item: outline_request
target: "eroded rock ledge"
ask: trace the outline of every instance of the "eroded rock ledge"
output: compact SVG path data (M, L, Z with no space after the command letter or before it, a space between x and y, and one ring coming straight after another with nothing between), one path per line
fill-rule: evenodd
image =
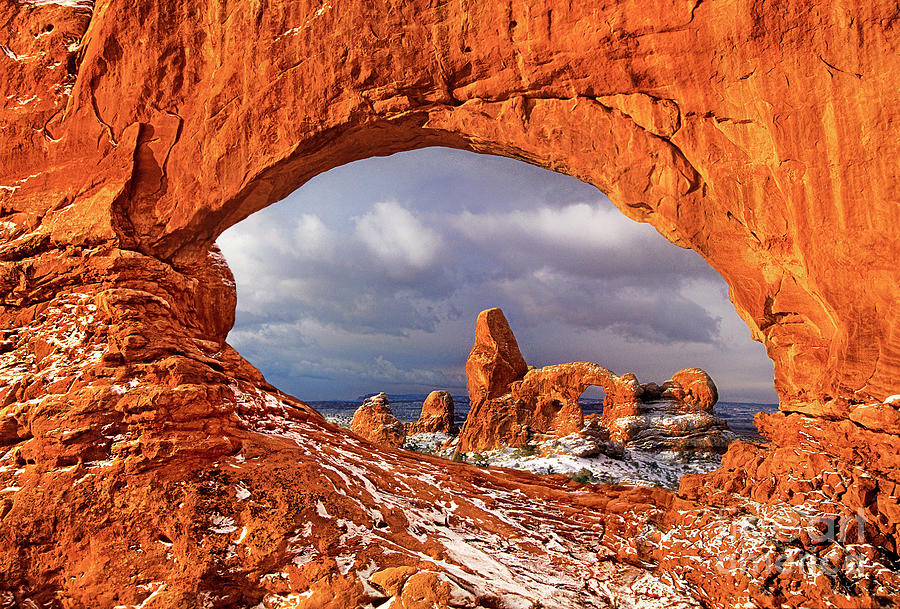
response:
M899 172L897 13L893 1L849 2L823 9L814 2L662 2L652 8L638 2L366 3L159 1L106 2L0 3L0 45L0 453L0 590L3 602L50 607L244 607L258 604L344 607L430 595L440 605L514 606L537 600L556 607L605 607L635 589L660 606L890 606L897 597L900 438L897 434L900 350L895 304L900 300L900 209L894 199ZM733 444L715 475L685 480L679 493L602 486L586 489L564 481L445 463L349 438L295 399L277 392L225 342L235 307L234 283L213 242L225 229L324 171L354 159L441 144L509 156L572 175L600 187L627 216L653 224L668 240L697 250L727 280L735 307L773 360L783 413L759 418L767 448Z

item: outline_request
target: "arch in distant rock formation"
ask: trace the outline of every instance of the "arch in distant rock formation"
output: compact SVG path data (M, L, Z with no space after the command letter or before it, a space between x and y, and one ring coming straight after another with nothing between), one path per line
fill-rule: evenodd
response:
M895 5L881 0L820 11L804 0L793 0L776 11L761 3L662 2L649 13L642 2L425 2L215 2L204 0L85 3L5 3L0 9L7 31L0 84L0 271L4 456L24 465L0 509L8 542L28 549L31 561L4 566L3 579L43 601L63 592L88 604L140 603L143 595L127 586L132 571L168 583L162 598L176 607L190 590L237 596L261 591L264 569L292 564L294 550L262 540L297 538L301 517L339 547L336 519L394 533L393 541L416 557L442 551L411 538L404 518L391 512L372 525L367 486L350 483L343 472L367 472L427 528L429 520L403 490L294 399L279 395L225 343L235 307L234 285L213 241L222 231L335 165L435 144L513 157L594 183L630 218L652 224L667 240L696 250L727 280L735 307L772 358L782 409L811 416L775 415L762 426L777 446L807 446L809 471L841 471L849 481L844 493L810 474L836 506L874 505L877 543L896 555L898 535L892 492L899 449L893 406L880 403L899 391L900 345L895 308L900 297L899 208L892 199L900 155L892 120L898 108ZM658 563L712 600L723 603L748 581L717 573L717 556L702 554L685 571L677 558L692 547L667 494L623 490L634 509L602 538L624 561ZM710 486L692 477L681 489L709 527L715 520L703 503L724 489L774 503L800 493L783 451L736 449ZM521 485L565 513L577 514L578 527L561 518L555 525L573 555L588 547L603 511L571 508L581 499L523 476ZM391 453L397 469L412 478L439 471L458 495L517 486L484 473ZM357 577L316 580L309 570L298 569L289 585L350 604L366 596ZM236 516L261 536L240 572L226 571L227 539ZM489 515L472 501L462 509L479 528L530 536L534 523ZM246 511L219 483L236 484L236 472L269 502L261 513ZM677 533L653 541L639 536L661 512ZM159 536L174 540L183 573L171 570ZM535 572L553 563L550 551L535 542ZM828 581L803 590L810 600L831 594ZM367 546L354 549L362 566L382 554ZM420 490L434 506L449 499L431 486ZM190 549L176 543L188 530L202 539ZM121 557L112 570L89 552ZM68 516L47 513L47 506L71 506ZM210 531L195 525L216 509ZM515 498L492 491L501 505L514 506ZM153 549L133 560L132 546ZM238 469L214 468L221 458ZM96 528L105 520L123 529Z

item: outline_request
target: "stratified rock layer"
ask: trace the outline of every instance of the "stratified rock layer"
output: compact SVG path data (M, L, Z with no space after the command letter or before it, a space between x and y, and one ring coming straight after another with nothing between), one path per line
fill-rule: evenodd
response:
M898 15L895 2L749 2L484 2L213 2L209 0L105 2L79 1L0 3L0 338L0 587L24 606L108 608L116 605L242 607L259 603L346 607L425 591L442 600L447 577L491 607L541 601L546 606L603 607L628 585L643 582L665 608L691 605L654 587L653 565L706 605L890 606L895 600L900 444L888 396L900 393L900 344L895 307L900 298L900 211L895 194L900 172ZM627 216L652 224L670 241L696 250L727 280L735 307L772 358L783 413L761 421L769 447L729 450L724 468L710 477L686 479L678 498L662 492L598 487L588 494L559 480L479 470L360 443L271 386L225 342L235 309L234 283L213 242L222 231L328 169L351 161L430 145L445 145L517 158L580 178L601 188ZM387 592L369 580L392 566L414 569ZM839 526L826 559L820 532Z

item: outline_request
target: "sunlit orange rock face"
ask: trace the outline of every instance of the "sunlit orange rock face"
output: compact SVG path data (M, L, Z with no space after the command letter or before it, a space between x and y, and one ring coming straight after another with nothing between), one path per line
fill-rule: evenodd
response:
M391 447L397 447L402 446L406 438L406 431L403 424L392 413L387 396L383 393L367 398L361 406L356 410L352 419L350 428L353 432L371 442Z
M407 426L407 434L438 433L456 433L457 429L454 420L454 402L450 392L438 390L430 393L424 401L419 419L414 423Z
M457 451L464 452L490 450L504 446L521 446L534 439L536 434L542 433L560 437L582 430L584 420L577 398L591 385L602 386L609 393L610 411L636 413L638 400L636 395L637 383L628 383L600 365L582 362L528 369L513 333L501 309L493 308L481 312L476 319L475 343L466 363L467 384L470 401L470 410L459 436Z
M673 374L671 381L677 385L673 388L676 396L679 401L686 405L685 409L689 411L706 412L712 412L713 407L718 400L718 391L716 385L706 372L698 368L687 368Z
M655 383L641 384L633 373L618 375L596 363L579 362L551 365L540 368L526 367L513 333L500 309L495 308L480 312L476 320L475 344L466 363L470 409L454 449L462 453L488 451L506 447L517 447L574 434L594 436L603 428L598 438L605 447L610 439L619 444L616 452L621 454L623 442L651 450L667 449L676 450L706 448L722 452L733 438L724 420L714 417L713 408L718 398L716 385L706 372L698 368L681 369L660 387ZM586 428L584 414L579 402L580 396L591 386L602 387L605 393L602 416ZM509 369L505 362L512 359L507 353L513 349L527 371L521 375L489 375L482 372ZM502 387L497 378L513 378Z
M529 369L519 349L517 341L501 309L493 308L481 312L476 319L475 343L466 361L466 377L470 404L475 404L498 397L506 393L510 384L523 378Z
M894 2L661 2L426 2L290 1L224 3L207 0L106 2L0 3L0 395L0 597L6 605L54 607L285 607L347 607L430 598L433 605L603 607L639 596L663 606L891 606L897 597L900 447L893 394L900 394L898 142L898 19ZM783 412L759 419L769 446L734 445L716 474L686 478L678 495L651 489L579 486L565 480L477 468L375 446L330 426L301 402L280 393L225 343L236 307L233 280L213 241L222 231L326 170L353 160L429 145L444 145L509 156L573 175L602 189L628 217L654 225L671 242L695 249L727 280L735 307L772 359Z

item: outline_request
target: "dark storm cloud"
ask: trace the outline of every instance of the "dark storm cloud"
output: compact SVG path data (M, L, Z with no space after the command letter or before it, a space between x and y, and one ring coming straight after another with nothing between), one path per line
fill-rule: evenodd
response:
M664 368L691 349L700 356L724 347L722 318L728 318L727 335L736 317L723 296L721 280L696 253L669 245L653 228L627 220L594 188L575 180L508 160L439 148L350 164L313 180L282 202L252 216L223 235L219 242L238 282L238 320L228 339L276 384L307 399L354 396L368 391L463 387L462 366L471 343L475 314L486 307L503 306L518 335L529 337L529 361L539 362L562 343L591 355L587 336L606 345L622 362L641 363L633 354L649 345ZM715 286L705 300L696 296L697 285Z
M439 321L460 313L454 297L464 285L489 307L496 293L518 304L532 324L552 317L578 327L611 328L630 338L659 342L684 341L710 342L715 339L718 322L701 307L678 293L684 278L709 276L708 267L694 254L667 245L650 227L630 222L600 198L592 204L581 203L557 209L545 208L514 214L430 214L430 222L394 201L376 202L369 211L340 227L329 227L317 216L304 212L292 223L275 222L260 215L248 220L238 247L227 234L221 241L239 276L253 277L253 288L241 293L242 327L311 319L359 332L402 335L414 330L434 331Z
M452 287L440 274L432 272L441 243L439 235L417 221L410 212L392 203L382 203L366 214L334 228L326 226L318 216L306 212L289 219L257 214L222 236L219 241L239 282L239 306L242 328L311 319L359 332L402 334L410 330L433 330L439 318L440 305L433 300L450 292Z

